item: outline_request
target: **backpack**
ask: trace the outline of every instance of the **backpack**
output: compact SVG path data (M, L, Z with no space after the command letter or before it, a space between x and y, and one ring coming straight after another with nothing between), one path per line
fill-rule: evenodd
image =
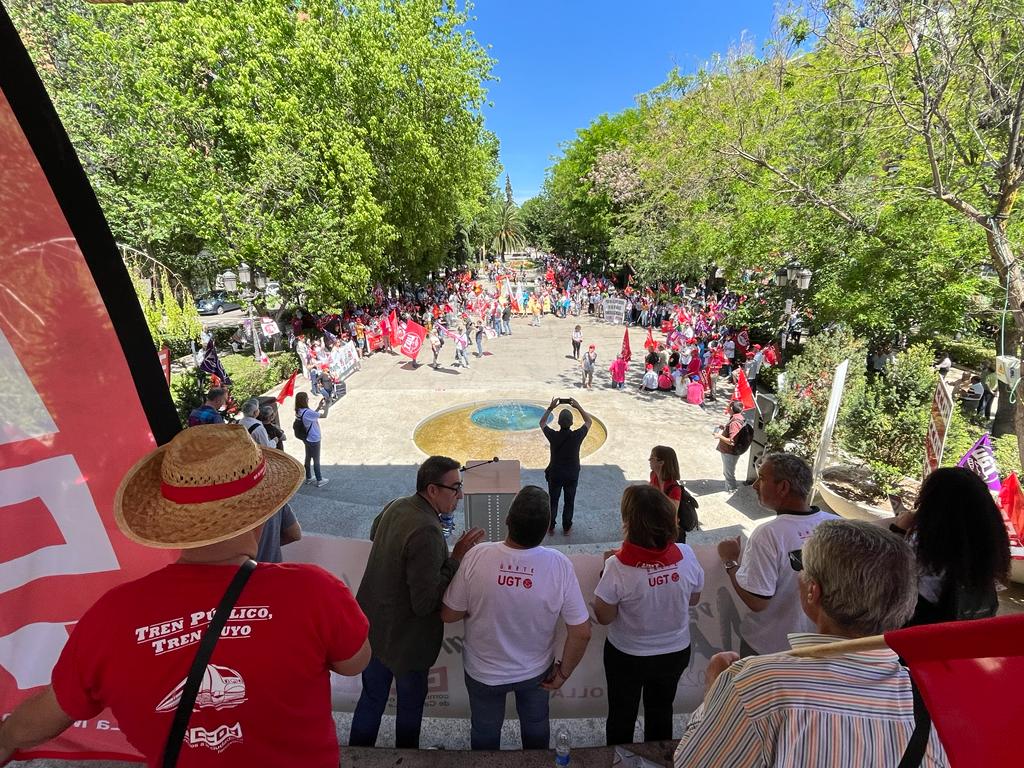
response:
M699 528L699 523L697 512L699 505L695 497L686 490L684 485L680 482L679 485L681 493L679 506L677 511L678 523L678 528L677 543L686 543L686 533Z
M749 423L745 423L733 439L733 451L734 455L743 455L749 448L753 440L753 428Z
M305 424L301 413L298 413L293 423L293 432L296 438L300 440L305 441L308 435L308 431Z

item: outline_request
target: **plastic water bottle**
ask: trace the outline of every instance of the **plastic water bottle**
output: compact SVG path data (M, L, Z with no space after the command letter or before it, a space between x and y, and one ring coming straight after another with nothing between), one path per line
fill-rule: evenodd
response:
M571 742L569 732L565 726L561 726L558 731L555 738L556 748L555 766L564 768L570 764L570 754Z
M454 521L454 514L441 514L439 517L442 529L442 533L446 540L449 539L454 531L455 522Z

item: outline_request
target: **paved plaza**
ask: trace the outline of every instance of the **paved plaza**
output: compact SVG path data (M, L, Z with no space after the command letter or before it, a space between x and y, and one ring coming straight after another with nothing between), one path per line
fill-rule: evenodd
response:
M624 326L612 326L587 316L561 319L547 314L538 329L526 319L513 320L513 335L487 340L483 359L470 354L470 369L453 367L454 345L447 342L441 353L442 369L431 368L429 347L425 349L416 368L405 356L377 353L363 361L362 369L347 380L348 394L332 407L322 424L322 475L331 482L322 488L304 485L292 504L306 533L366 538L373 518L390 499L414 492L415 470L425 457L412 438L418 424L439 411L485 401L522 400L546 406L553 397L574 397L607 428L605 444L583 459L573 528L569 537L558 532L547 540L549 545L600 545L620 542L619 499L626 484L649 480L648 456L653 445L666 444L676 449L686 487L699 499L703 532L696 541L746 533L765 515L749 486L727 495L712 429L725 421L726 382L720 385L720 401L698 408L675 394L637 392L646 330L630 328L633 360L626 390L612 390L607 367L621 348ZM577 322L583 327L584 348L595 343L599 358L592 389L582 389L579 363L571 358L570 333ZM302 445L290 435L293 401L284 404L281 420L289 434L285 449L302 460ZM521 483L545 486L541 463L526 459ZM532 431L537 451L546 455L546 442L539 429ZM462 462L492 457L459 455L453 451L452 457ZM747 459L742 458L738 476L746 471ZM502 455L501 459L516 459L520 456Z

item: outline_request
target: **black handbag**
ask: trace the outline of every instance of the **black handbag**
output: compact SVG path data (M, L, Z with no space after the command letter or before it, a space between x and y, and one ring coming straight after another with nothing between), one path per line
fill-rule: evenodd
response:
M249 559L239 567L217 607L212 620L204 632L183 689L172 723L165 747L162 764L163 768L174 768L180 753L184 736L202 680L214 648L230 614L238 599L246 582L257 564L254 560Z

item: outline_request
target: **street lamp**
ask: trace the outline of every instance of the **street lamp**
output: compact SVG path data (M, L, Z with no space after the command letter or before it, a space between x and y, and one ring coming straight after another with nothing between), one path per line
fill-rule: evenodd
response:
M251 280L251 272L249 266L244 262L239 263L238 276L238 280L243 286L248 287Z
M230 270L227 270L222 276L223 285L225 290L229 292L234 292L238 286L238 275Z
M267 282L265 275L260 272L256 272L254 280L256 289L260 291L265 290Z
M785 267L781 267L775 272L774 282L777 287L782 288L786 291L786 298L783 325L780 331L780 349L785 350L791 331L791 319L794 308L794 300L792 294L793 289L803 293L808 289L813 274L811 270L801 266L797 261L792 261ZM784 358L781 366L785 367Z

